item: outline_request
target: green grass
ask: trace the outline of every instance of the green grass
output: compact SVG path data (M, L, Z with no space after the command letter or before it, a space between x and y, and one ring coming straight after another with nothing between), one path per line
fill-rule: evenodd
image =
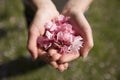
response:
M44 64L44 63L39 62L39 60L35 62L31 60L30 56L26 48L27 37L27 33L26 24L23 12L24 10L21 0L11 0L13 1L7 0L1 0L0 3L0 80L120 80L120 62L119 64L120 58L120 26L120 11L119 0L94 0L90 8L86 14L86 16L91 25L93 31L94 43L95 43L94 47L90 52L86 61L81 58L73 62L71 62L69 69L61 73L49 66L45 65Z

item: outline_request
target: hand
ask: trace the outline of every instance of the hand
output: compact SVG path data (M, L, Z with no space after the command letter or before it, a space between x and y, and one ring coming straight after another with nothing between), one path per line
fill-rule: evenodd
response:
M84 15L84 13L88 8L88 6L91 2L91 0L69 0L65 6L62 12L62 14L66 16L70 16L71 18L70 17L70 22L73 26L73 27L77 32L78 34L82 36L83 40L83 46L80 50L80 54L71 53L67 54L65 54L60 58L60 62L62 63L67 62L69 62L76 59L80 56L83 56L84 58L87 57L88 54L90 50L93 46L93 42L92 31L90 26L87 20Z
M37 46L37 41L38 37L43 35L45 31L45 30L44 26L46 22L51 20L52 19L53 19L59 15L59 14L56 8L53 3L49 0L38 0L40 1L36 0L33 0L34 4L36 5L37 9L35 16L29 30L28 37L28 42L27 47L28 45L28 50L29 50L34 60L35 59L39 56L39 58L42 58L40 59L46 62L59 70L62 71L66 69L67 69L68 65L68 63L65 63L59 64L58 65L57 60L62 56L56 52L58 51L54 49L51 49L47 52L43 50Z

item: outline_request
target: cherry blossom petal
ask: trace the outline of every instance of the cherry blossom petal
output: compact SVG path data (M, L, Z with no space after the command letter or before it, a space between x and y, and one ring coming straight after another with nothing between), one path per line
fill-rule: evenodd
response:
M62 15L59 16L54 19L50 21L45 24L45 31L46 29L45 34L43 37L39 37L37 43L38 41L38 45L46 50L52 46L53 48L53 46L57 47L60 53L62 54L71 52L74 53L79 53L80 47L82 47L82 43L83 43L81 36L75 36L75 32L72 27L73 27L69 22L68 20L71 18L67 17L66 17Z

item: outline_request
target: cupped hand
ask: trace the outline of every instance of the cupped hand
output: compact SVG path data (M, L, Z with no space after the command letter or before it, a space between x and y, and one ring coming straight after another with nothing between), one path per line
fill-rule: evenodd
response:
M44 61L56 68L60 71L64 71L66 68L67 70L68 64L69 63L65 63L59 64L58 65L57 60L62 56L56 52L58 51L54 49L51 49L47 52L42 49L39 47L38 48L37 41L38 37L43 35L45 31L45 30L44 26L46 22L51 20L52 19L53 19L59 15L59 13L54 5L51 1L46 2L48 3L43 2L41 5L39 4L40 6L37 10L34 18L29 29L28 38L28 42L27 47L28 45L28 50L29 50L31 54L33 59L35 59L39 57L40 58Z
M89 52L93 46L93 40L92 31L90 26L87 20L84 15L84 12L88 9L89 5L91 2L91 0L69 0L67 4L65 6L62 12L62 13L64 16L68 16L70 17L70 21L69 19L70 23L74 26L73 27L78 34L83 38L83 47L81 47L80 52L80 54L73 53L65 54L61 57L59 62L64 63L64 62L68 62L72 61L76 59L80 56L83 56L81 57L86 58Z

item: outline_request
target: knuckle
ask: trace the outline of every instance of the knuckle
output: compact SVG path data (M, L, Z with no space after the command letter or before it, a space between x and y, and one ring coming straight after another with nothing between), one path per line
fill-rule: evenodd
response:
M71 9L67 12L69 12L71 16L76 17L78 17L79 14L83 12L81 11L76 9L76 7Z
M52 57L54 61L55 61L59 60L60 56L58 54L54 54Z
M58 66L57 63L53 62L50 62L50 65L55 68L59 67Z
M69 10L69 14L70 12L71 16L75 17L73 16L77 16L75 15L79 13L77 13L78 11L74 9L70 9L72 10Z
M93 42L89 44L88 47L89 49L93 48L94 44Z
M64 63L66 61L65 58L60 58L59 61L59 63Z
M80 56L81 55L77 53L76 56L76 58L79 58Z
M68 68L69 64L67 63L65 63L64 66L66 69Z
M52 56L56 54L58 52L54 49L49 49L48 52L49 55Z
M62 65L61 64L58 68L59 71L62 72L65 70L64 66Z
M27 45L27 49L30 50L31 50L31 46L29 45Z
M27 48L30 53L34 50L33 49L30 45L27 45Z

